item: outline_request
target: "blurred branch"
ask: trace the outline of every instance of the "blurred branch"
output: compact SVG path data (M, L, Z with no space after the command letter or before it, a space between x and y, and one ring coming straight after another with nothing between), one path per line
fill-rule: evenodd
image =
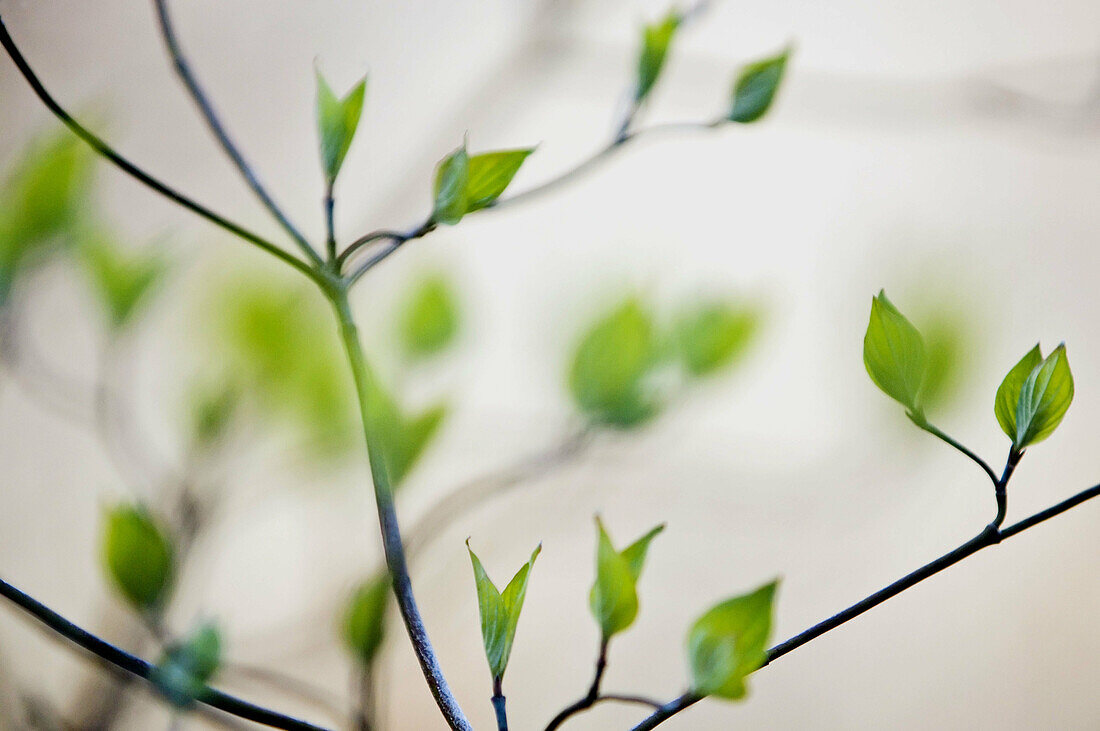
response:
M12 39L0 13L0 43L11 58L21 74L44 105L74 133L94 150L133 178L177 204L207 220L215 225L271 254L316 282L320 283L322 279L309 265L260 236L227 219L170 187L135 165L82 125L59 105L42 84Z
M271 197L239 150L230 138L212 105L191 69L180 47L167 7L167 0L154 0L162 35L176 71L220 145L232 161L246 182L264 206L315 265L321 265L322 261L319 255Z

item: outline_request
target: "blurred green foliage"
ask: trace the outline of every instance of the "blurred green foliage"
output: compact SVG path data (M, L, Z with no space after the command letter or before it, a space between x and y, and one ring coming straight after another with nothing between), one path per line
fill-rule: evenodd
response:
M354 592L345 610L342 635L346 646L358 663L365 667L372 663L384 640L386 613L390 596L391 583L389 573L385 572L361 584Z
M427 277L414 286L400 311L398 333L403 349L409 357L418 358L437 354L451 344L459 328L460 320L457 298L449 281L441 275L435 274Z
M105 232L96 232L83 236L78 250L81 262L97 295L107 314L109 323L117 331L128 325L152 292L163 280L169 267L161 252L155 249L126 250L117 245Z
M732 87L728 121L740 123L750 123L759 120L770 108L774 100L783 77L791 49L787 48L776 56L764 59L747 65L741 70Z
M676 10L670 10L662 20L649 24L643 28L641 49L639 53L636 75L635 92L635 102L639 103L647 97L656 83L664 66L668 51L674 36L681 23L681 14Z
M104 515L101 543L105 571L120 594L136 609L142 612L152 612L162 605L170 591L174 570L174 548L167 533L142 505L121 504L106 511Z
M756 308L742 307L722 302L702 302L682 314L674 326L673 337L685 370L694 377L709 375L734 362L744 353L759 329L761 318L760 312Z
M169 646L154 671L150 679L154 686L169 703L178 708L184 709L189 708L201 697L206 685L219 669L222 657L222 642L220 632L215 624L208 622L201 625L184 640Z

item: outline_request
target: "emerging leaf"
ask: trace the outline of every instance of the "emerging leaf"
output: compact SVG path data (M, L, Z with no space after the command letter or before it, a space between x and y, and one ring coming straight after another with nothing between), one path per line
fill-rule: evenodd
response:
M450 283L442 276L436 275L426 279L417 286L404 306L399 319L400 326L399 333L402 344L406 352L412 357L423 357L439 353L452 342L459 326L458 304Z
M485 571L480 561L466 542L472 562L478 598L481 627L486 655L492 676L495 681L502 679L507 666L526 592L529 574L541 549L541 543L533 552L530 559L516 574L503 592L499 592Z
M143 251L128 252L118 247L104 236L98 235L84 241L80 250L83 264L108 316L113 329L120 330L128 325L141 306L163 279L167 269L166 263L158 252L147 253Z
M1063 342L1043 362L1034 367L1020 388L1016 411L1016 434L1013 444L1018 451L1047 438L1060 424L1074 396L1074 385Z
M651 318L638 299L632 297L597 322L583 337L575 353L569 374L570 391L579 408L593 421L621 428L633 427L656 414L657 407L651 394L647 391L645 382L657 361L658 347Z
M154 671L150 679L159 692L174 706L185 709L191 707L202 695L207 684L217 671L221 663L222 650L220 633L213 623L205 623L183 642L170 646Z
M320 151L326 183L330 186L335 182L356 132L364 103L366 79L361 80L342 100L338 98L318 71L316 76L317 80L317 115L320 143Z
M728 119L733 122L748 123L758 120L766 113L772 104L782 80L791 49L787 48L778 55L749 64L742 69L734 83L731 92L731 104Z
M760 587L751 593L724 601L711 609L698 619L689 632L687 642L693 681L693 692L703 696L714 696L734 700L743 698L747 692L744 678L764 664L771 629L773 603L778 581Z
M1021 390L1030 373L1042 363L1041 347L1037 344L1010 370L998 388L995 399L995 415L1004 433L1015 443L1017 436L1017 428L1016 415Z
M589 596L590 608L601 629L603 643L608 641L614 635L627 629L635 620L638 612L637 582L640 577L649 543L664 529L664 525L657 526L621 552L614 549L601 521L597 518L598 537L596 567L596 579Z
M106 572L122 596L136 609L143 612L153 610L161 605L169 591L174 567L174 552L170 539L142 506L120 505L105 513L102 537L102 556Z
M635 100L638 104L647 97L656 83L664 66L667 54L672 40L682 20L680 13L671 9L662 20L645 26L643 30L642 48L639 55L635 93Z
M436 223L452 225L458 223L467 211L468 200L467 193L469 177L469 157L464 144L441 162L436 171L434 189L434 207L431 219Z
M709 375L729 364L743 354L759 328L760 317L758 312L748 309L740 309L724 303L701 304L680 318L674 328L673 336L677 351L687 373L696 377Z
M921 404L921 392L926 370L926 357L924 345L919 332L894 306L882 291L873 299L870 319L864 341L864 363L870 377L881 390L907 408L912 418L920 423L923 419Z
M526 148L478 154L468 158L468 177L466 189L466 214L492 205L506 189L528 156L533 152L535 148Z
M347 647L359 663L364 667L370 666L382 644L384 638L386 613L391 584L388 572L384 572L379 576L364 583L356 590L346 609L343 626L343 638Z

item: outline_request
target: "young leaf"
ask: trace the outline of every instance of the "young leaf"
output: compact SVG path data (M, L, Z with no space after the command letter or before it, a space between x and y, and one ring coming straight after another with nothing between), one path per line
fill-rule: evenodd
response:
M570 391L579 408L593 421L623 428L635 426L654 415L658 409L644 382L655 364L658 350L651 317L636 298L630 298L600 320L584 335L574 355L569 374Z
M1016 434L1014 445L1016 449L1022 450L1047 438L1061 422L1074 396L1074 385L1063 342L1042 363L1034 367L1021 387L1016 408Z
M727 600L715 606L698 619L689 632L687 642L693 681L692 691L702 696L714 696L734 700L746 696L745 678L764 663L771 628L773 603L778 581L763 586L748 594Z
M530 559L517 573L502 593L498 592L497 588L489 578L480 561L466 542L472 563L477 591L483 639L486 655L493 680L502 679L506 669L513 643L519 617L525 597L530 570L541 550L541 543L533 552Z
M760 318L758 312L748 309L740 309L724 303L709 303L698 306L680 318L674 327L673 337L680 358L687 373L696 377L710 375L732 362L744 352L758 330Z
M319 130L321 158L327 184L331 186L335 181L354 137L361 115L365 94L366 79L361 80L343 99L338 98L318 71L316 75L317 83L317 117Z
M468 177L466 187L466 213L474 212L493 204L511 182L525 160L534 151L534 147L485 153L468 157Z
M638 104L646 98L656 83L664 66L666 58L672 39L682 20L680 13L671 9L662 20L645 26L643 30L642 48L639 55L635 93L635 100Z
M404 306L399 318L399 336L404 349L410 356L418 358L436 354L448 346L453 340L459 326L459 315L457 301L449 282L442 276L436 275L426 279L417 286Z
M173 705L179 708L190 708L202 693L207 683L217 671L221 663L222 648L220 633L213 623L205 623L184 641L170 646L150 677L155 688Z
M106 572L122 596L138 611L150 611L160 606L169 591L174 567L174 551L168 537L142 506L120 505L105 513L102 540L102 556Z
M614 635L627 629L635 620L638 612L637 582L640 577L649 543L664 529L664 525L657 526L621 552L615 550L601 521L597 518L598 537L596 567L596 579L589 595L590 608L600 627L603 641L607 642Z
M162 280L167 270L166 262L158 252L147 253L143 251L128 252L118 247L101 234L84 241L81 250L83 264L108 316L112 329L121 330L126 326Z
M343 638L347 647L359 663L366 668L372 663L383 642L385 629L385 619L391 585L389 573L384 571L381 575L362 584L354 593L345 612L343 627Z
M921 391L926 369L926 357L924 345L919 332L894 306L887 298L883 290L873 300L870 318L864 341L864 363L870 377L881 390L907 408L910 414L917 419L923 418L920 400Z
M1043 360L1038 343L1010 370L998 388L995 399L995 415L1004 433L1015 442L1017 435L1016 413L1022 387L1030 374Z
M465 144L453 152L437 166L434 187L434 206L431 220L436 223L452 225L458 223L468 210L467 190L469 178L469 158Z
M739 74L732 87L730 111L728 115L729 122L750 123L760 119L768 110L773 102L783 77L790 51L789 47L780 54L745 66Z

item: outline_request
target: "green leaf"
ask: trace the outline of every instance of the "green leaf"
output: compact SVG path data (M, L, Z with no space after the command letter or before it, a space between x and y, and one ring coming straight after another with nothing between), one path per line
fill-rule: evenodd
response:
M457 300L450 284L443 276L435 275L420 282L402 308L399 320L399 334L403 348L412 357L423 357L435 354L443 350L452 342L459 327L459 314Z
M657 362L658 348L651 317L637 298L630 298L596 322L583 337L574 355L568 378L571 393L578 407L593 421L623 428L633 427L657 413L657 407L644 382Z
M683 19L678 11L670 10L662 20L646 25L643 29L642 47L639 55L635 93L635 100L638 104L646 98L656 83L664 66L668 50L675 33Z
M779 582L775 581L745 595L729 599L715 606L697 620L688 634L687 643L693 681L692 691L702 696L715 696L733 700L743 698L747 692L744 678L764 664L771 628L774 597Z
M384 571L381 575L362 584L354 593L346 609L343 626L343 638L347 647L359 663L366 667L371 665L384 639L386 613L391 586L390 575Z
M612 636L627 629L636 619L639 606L636 584L640 577L649 543L664 529L664 525L657 526L621 552L615 550L601 521L596 518L598 533L596 565L596 579L589 593L589 606L601 630L603 643L609 641Z
M512 647L520 613L524 602L530 570L541 550L541 543L533 552L530 559L516 574L502 593L498 592L497 588L489 578L480 561L466 542L471 559L477 591L482 634L487 659L494 681L503 678Z
M469 155L464 144L437 165L434 188L434 206L431 220L436 223L453 225L459 222L468 210Z
M235 382L228 381L217 384L210 384L192 389L190 430L193 443L200 447L209 447L220 441L228 431L241 403L241 390Z
M923 420L921 404L921 390L925 376L927 359L923 342L919 332L894 306L887 298L883 290L873 300L870 318L864 341L864 363L870 377L881 390L907 408L911 416L919 422Z
M397 488L421 456L447 414L447 406L439 404L411 417L404 413L392 395L382 390L381 384L376 382L370 393L369 411L375 432L378 436L391 484Z
M493 204L509 185L525 160L534 151L534 147L510 150L498 151L470 156L468 160L468 176L466 186L466 213L474 212Z
M998 388L995 399L995 415L1004 433L1015 442L1017 435L1016 413L1021 390L1031 372L1037 368L1043 360L1038 343L1010 370Z
M102 535L102 557L106 573L122 596L138 611L150 611L160 606L169 592L174 570L174 550L168 536L143 507L123 504L115 507L105 513Z
M159 252L127 251L119 247L101 233L85 240L80 249L82 263L109 319L112 329L120 330L129 324L140 308L149 298L150 293L161 283L167 270L166 262Z
M0 224L0 265L13 268L26 256L70 230L81 218L88 195L94 158L84 144L67 130L61 130L55 134L32 145L23 160L11 173L0 190L0 210L4 219Z
M1063 342L1043 362L1034 367L1020 388L1016 411L1016 434L1014 445L1016 449L1022 450L1047 438L1060 424L1074 396L1074 385Z
M759 312L722 303L706 303L698 306L681 317L674 327L673 338L680 358L686 371L691 375L697 377L709 375L730 364L744 353L759 328L760 319Z
M155 688L173 705L179 708L190 708L204 694L206 685L220 667L222 654L222 641L217 627L212 623L206 623L201 626L184 641L170 646L150 677Z
M782 79L791 48L787 48L781 54L747 65L742 69L734 83L731 93L731 105L728 117L729 121L741 123L749 123L760 119L768 110L773 102Z
M317 116L320 140L320 150L323 168L326 178L326 183L330 186L335 182L356 132L364 103L366 79L361 80L343 99L338 99L318 70L317 75Z

